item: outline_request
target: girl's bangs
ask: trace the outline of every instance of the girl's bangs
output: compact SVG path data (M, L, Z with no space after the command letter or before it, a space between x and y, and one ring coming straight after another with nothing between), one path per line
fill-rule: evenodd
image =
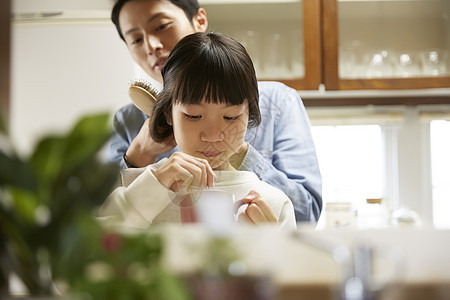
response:
M180 72L178 77L175 83L178 88L174 89L175 93L172 98L176 103L189 104L198 104L204 101L211 103L233 105L239 105L243 104L245 100L253 98L253 94L248 81L248 77L241 72L236 72L237 69L227 64L201 63L196 62L189 68L185 68L190 72Z

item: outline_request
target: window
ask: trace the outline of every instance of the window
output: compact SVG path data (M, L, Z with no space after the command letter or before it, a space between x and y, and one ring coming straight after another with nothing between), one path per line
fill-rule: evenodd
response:
M434 226L437 228L450 228L450 219L448 215L450 211L450 145L448 141L450 136L450 121L440 120L435 120L430 122L431 163L432 181L433 214Z
M383 170L384 164L383 159L384 155L381 126L377 125L340 125L338 126L312 126L312 132L316 147L319 164L321 170L323 185L323 193L324 209L327 202L351 202L354 209L363 204L367 198L383 198ZM323 224L324 220L320 220L319 225Z

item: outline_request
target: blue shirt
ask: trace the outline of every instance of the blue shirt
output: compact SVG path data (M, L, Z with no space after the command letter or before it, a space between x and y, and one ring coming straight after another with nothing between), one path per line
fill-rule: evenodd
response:
M322 182L314 144L311 133L309 119L302 101L295 90L281 83L275 82L259 82L259 103L262 121L257 128L248 128L245 139L249 144L249 148L239 170L252 171L263 181L282 190L292 201L297 222L317 222L322 209ZM127 168L124 155L132 141L137 135L141 127L148 116L130 103L115 113L113 127L113 133L106 152L106 161L120 163L122 168ZM159 156L157 160L170 156L173 152L178 151L177 147L168 153Z

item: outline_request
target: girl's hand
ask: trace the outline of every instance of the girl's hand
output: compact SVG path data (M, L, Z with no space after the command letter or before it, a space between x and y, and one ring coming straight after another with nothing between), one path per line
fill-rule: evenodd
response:
M251 190L242 200L243 204L248 204L248 206L244 212L239 215L238 220L239 222L256 224L261 223L277 223L277 219L274 213L267 203L263 200L258 192Z
M158 155L169 152L171 150L177 145L173 136L168 137L163 143L158 143L153 140L150 135L149 128L149 119L147 119L142 126L138 134L134 139L127 150L125 156L125 158L129 164L135 167L145 167L151 164L156 162Z
M215 175L207 160L199 158L180 152L174 152L171 156L158 170L153 171L154 176L159 180L161 184L175 192L179 191L184 187L213 187L215 178Z

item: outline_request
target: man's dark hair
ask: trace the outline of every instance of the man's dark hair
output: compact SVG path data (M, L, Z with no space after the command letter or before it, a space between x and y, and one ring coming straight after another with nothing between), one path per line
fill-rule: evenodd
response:
M123 34L122 34L119 22L119 15L123 7L127 2L134 1L168 1L177 6L181 8L190 22L193 23L193 17L197 14L200 7L197 0L116 0L114 5L112 9L111 19L115 26L121 39L125 41Z

